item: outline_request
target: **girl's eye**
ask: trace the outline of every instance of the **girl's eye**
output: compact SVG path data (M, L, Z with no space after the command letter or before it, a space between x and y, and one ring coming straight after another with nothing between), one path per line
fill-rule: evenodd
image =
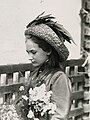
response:
M26 51L29 55L29 51L26 50Z
M31 51L32 54L36 54L36 51Z
M36 54L36 51L35 50L27 51L26 49L26 51L28 54L33 53L31 54Z

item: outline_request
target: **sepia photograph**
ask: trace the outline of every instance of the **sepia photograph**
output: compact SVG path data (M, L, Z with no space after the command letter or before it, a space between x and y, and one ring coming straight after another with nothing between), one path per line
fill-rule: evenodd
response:
M90 0L0 0L0 120L90 120L90 23Z

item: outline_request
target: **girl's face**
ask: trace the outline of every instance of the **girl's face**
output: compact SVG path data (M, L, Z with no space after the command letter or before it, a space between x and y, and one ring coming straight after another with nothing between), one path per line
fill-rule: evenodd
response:
M43 51L43 49L39 47L37 43L34 43L31 38L30 39L26 39L26 52L28 53L29 57L29 59L33 65L34 66L36 67L42 65L48 58L48 54L50 53L46 53L48 52Z

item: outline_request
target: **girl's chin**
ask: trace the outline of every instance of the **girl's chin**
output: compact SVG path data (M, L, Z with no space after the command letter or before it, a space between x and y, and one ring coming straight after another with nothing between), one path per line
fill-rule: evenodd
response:
M39 67L41 65L34 63L31 64L35 67Z
M32 62L32 64L34 67L38 67L42 66L43 63L41 63L41 64L36 62Z

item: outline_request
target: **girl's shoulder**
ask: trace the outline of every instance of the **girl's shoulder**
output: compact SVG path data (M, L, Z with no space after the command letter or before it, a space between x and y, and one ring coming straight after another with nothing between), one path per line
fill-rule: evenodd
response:
M52 81L52 83L58 80L61 81L59 80L64 79L66 81L68 78L66 74L65 75L64 71L60 70L62 69L56 68L54 69L52 69L49 73L46 78L50 80L51 83Z
M59 83L62 84L69 86L70 92L71 90L71 82L66 73L63 71L59 69L55 69L53 72L52 79L51 80L52 85L53 84L57 83L58 85Z
M58 68L54 69L53 68L52 73L53 77L58 76L63 76L61 75L66 76L67 76L65 73L65 72Z

